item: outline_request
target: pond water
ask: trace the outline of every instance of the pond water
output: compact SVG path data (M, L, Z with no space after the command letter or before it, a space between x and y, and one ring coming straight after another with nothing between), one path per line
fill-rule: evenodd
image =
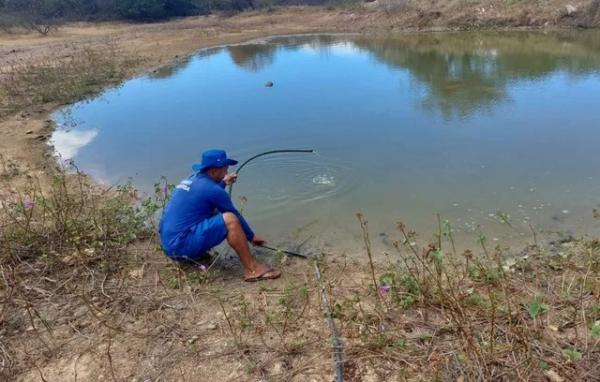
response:
M592 209L600 206L600 32L557 32L451 33L387 35L314 35L281 37L207 50L107 91L96 99L69 106L54 115L59 127L51 140L62 159L73 159L79 168L107 185L131 180L140 189L149 192L162 175L174 183L187 176L205 148L223 148L239 161L271 149L315 149L317 154L282 154L259 159L244 168L234 189L234 201L247 197L244 213L255 229L275 244L294 241L356 253L360 248L360 228L355 215L359 210L367 217L375 247L382 250L399 237L395 223L401 220L427 240L437 231L437 212L450 221L459 240L472 244L479 228L493 241L509 244L531 241L529 223L537 230L585 233L599 233L600 221L592 219Z

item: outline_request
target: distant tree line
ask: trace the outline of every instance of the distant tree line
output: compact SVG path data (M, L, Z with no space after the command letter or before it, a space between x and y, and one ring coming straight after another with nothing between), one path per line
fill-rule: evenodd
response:
M56 24L65 21L90 20L116 20L151 21L186 16L207 14L217 11L233 12L279 5L304 4L323 4L331 0L0 0L0 29L17 24L35 29L44 34Z
M0 13L15 17L25 17L29 19L60 20L90 20L105 19L156 20L174 17L202 14L208 11L208 0L0 0ZM233 0L237 1L249 1L247 0Z

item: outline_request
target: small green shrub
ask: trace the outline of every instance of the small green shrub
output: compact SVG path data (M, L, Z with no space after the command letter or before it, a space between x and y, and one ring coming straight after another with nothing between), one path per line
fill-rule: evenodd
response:
M534 319L539 315L544 314L548 312L550 308L549 305L542 302L542 298L538 296L536 296L529 304L527 309L529 316L533 319Z

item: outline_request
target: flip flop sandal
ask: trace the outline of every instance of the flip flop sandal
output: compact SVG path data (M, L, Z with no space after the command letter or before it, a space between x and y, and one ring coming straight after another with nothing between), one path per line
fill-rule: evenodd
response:
M264 272L256 276L249 277L245 277L245 281L248 282L254 282L264 280L275 279L279 278L282 274L278 271L270 268Z

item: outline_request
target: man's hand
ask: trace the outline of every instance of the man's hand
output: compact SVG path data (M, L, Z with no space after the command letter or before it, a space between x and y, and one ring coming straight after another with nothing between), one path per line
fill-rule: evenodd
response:
M226 174L224 178L223 179L224 183L229 186L237 181L237 173L229 173L231 174Z
M254 246L261 246L265 244L266 242L266 240L262 237L258 235L255 235L251 242Z

